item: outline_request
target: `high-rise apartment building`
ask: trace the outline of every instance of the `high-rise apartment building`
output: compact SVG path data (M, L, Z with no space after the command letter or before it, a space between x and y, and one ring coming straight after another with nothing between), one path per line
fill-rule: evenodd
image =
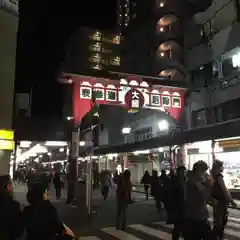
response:
M73 73L79 73L83 74L85 70L91 70L89 69L98 70L106 70L119 71L121 60L121 42L123 39L119 33L108 32L84 27L80 27L71 38L66 48L66 59L62 69L66 72Z
M126 28L127 28L129 23L131 20L136 18L136 0L118 0L118 12L117 10L118 18L118 24L117 28L119 29L119 32L121 32Z
M192 1L182 0L178 1L170 0L158 0L154 1L136 1L136 18L129 23L129 25L124 34L125 41L124 54L122 66L124 71L153 76L163 76L172 79L185 80L188 76L184 66L184 42L183 29L185 28L185 24L195 13L203 11L210 6L212 1Z

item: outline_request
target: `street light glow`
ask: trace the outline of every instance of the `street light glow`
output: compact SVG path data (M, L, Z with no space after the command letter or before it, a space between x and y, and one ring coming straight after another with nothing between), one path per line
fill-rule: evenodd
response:
M164 131L168 130L169 126L168 122L166 120L162 120L158 122L158 127L160 131Z
M122 130L122 134L130 134L131 132L131 128L129 127L123 127Z
M85 146L85 142L84 141L80 141L79 144L81 146Z

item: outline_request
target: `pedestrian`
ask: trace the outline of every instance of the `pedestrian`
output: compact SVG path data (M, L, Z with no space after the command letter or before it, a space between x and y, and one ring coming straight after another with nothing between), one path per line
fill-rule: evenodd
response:
M177 171L176 176L172 178L172 186L173 184L172 193L172 197L173 201L172 210L173 213L172 218L174 226L172 232L172 240L177 240L181 237L180 236L184 237L185 235L185 210L184 194L185 178L185 172L186 168L183 166L177 167Z
M164 203L163 204L167 214L167 217L166 224L171 224L173 223L171 217L172 219L172 199L173 201L171 194L172 190L171 192L172 186L172 182L170 178L166 173L167 172L163 169L161 172L161 176L159 177L160 187L160 201Z
M230 203L233 207L237 207L237 205L233 200L230 194L225 185L222 173L224 169L223 168L223 162L216 160L213 164L211 172L213 181L212 198L213 196L213 211L214 225L212 231L212 239L215 240L219 240L224 238L224 230L228 220L228 206Z
M206 240L211 239L211 228L208 219L209 215L207 207L207 203L211 196L211 188L205 178L206 171L208 170L207 164L203 161L197 161L193 166L192 172L188 174L188 177L185 188L185 214L186 218L185 233L185 240Z
M101 192L104 199L105 201L108 197L110 189L112 186L112 182L109 172L105 171L107 172L103 172L102 174L101 181Z
M60 199L61 195L61 191L63 184L62 179L61 181L61 176L59 172L56 172L53 179L53 183L55 188L56 198L57 200Z
M147 201L149 197L149 189L151 182L151 177L148 171L146 170L141 180L141 184L145 185L144 186L144 190L146 198Z
M161 207L160 190L160 181L158 176L158 172L155 170L152 171L151 184L151 194L153 198L154 196L156 208L159 213L161 211Z
M130 178L131 174L129 170L124 171L124 172L119 180L117 187L116 194L117 205L116 224L116 229L124 230L126 227L127 213L127 209L129 204L133 203L132 197L131 192L132 194L132 184Z
M48 199L48 188L40 183L36 183L27 193L27 199L30 205L25 207L23 211L23 221L25 229L26 235L26 240L50 240L57 239L57 236L62 236L66 235L70 237L70 239L74 239L74 235L71 230L64 225L59 216L55 207L51 203Z
M0 176L0 239L3 240L15 240L19 238L20 238L24 231L24 229L22 223L22 215L20 207L20 203L19 203L13 199L13 191L10 176L6 175L2 176Z

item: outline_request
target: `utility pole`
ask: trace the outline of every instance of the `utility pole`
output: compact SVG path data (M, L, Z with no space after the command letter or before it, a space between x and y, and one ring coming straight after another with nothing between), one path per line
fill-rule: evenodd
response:
M76 126L74 126L72 130L71 141L71 147L69 159L68 174L68 190L66 203L69 204L74 200L75 196L75 186L78 179L78 161L79 153L80 133L80 127Z

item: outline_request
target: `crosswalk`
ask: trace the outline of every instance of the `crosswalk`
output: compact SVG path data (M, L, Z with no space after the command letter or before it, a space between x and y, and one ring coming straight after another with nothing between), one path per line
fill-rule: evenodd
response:
M172 225L168 225L163 222L156 222L149 224L133 224L129 225L125 231L116 230L116 227L111 227L103 228L96 232L95 232L94 236L84 236L79 238L78 240L109 240L113 239L128 240L158 240L156 239L165 240L171 240L171 232L173 227ZM230 217L227 226L225 230L225 240L235 240L240 239L240 218L236 218ZM212 217L208 220L212 223ZM184 240L181 237L180 240Z

